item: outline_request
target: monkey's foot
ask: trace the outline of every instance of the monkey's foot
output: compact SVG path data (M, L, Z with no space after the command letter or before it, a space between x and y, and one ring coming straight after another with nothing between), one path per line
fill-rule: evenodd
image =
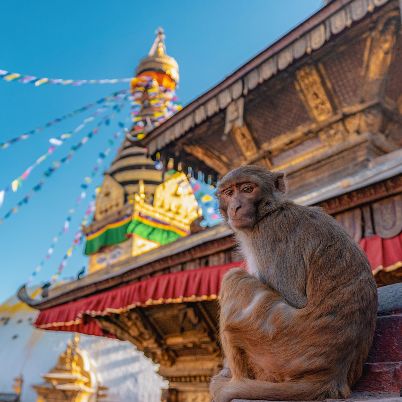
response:
M213 393L211 390L212 400L214 402L231 402L234 396L232 391L231 393L232 386L234 382L235 381L226 379L226 381L222 381L217 389Z
M210 385L209 387L210 393L212 397L213 402L218 402L220 401L219 396L221 392L222 388L223 388L229 383L231 379L230 374L231 376L230 369L226 368L224 368L215 376L211 379Z

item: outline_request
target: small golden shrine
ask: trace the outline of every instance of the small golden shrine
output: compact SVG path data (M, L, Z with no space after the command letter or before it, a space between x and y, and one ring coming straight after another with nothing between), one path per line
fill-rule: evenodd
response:
M137 256L190 234L190 224L201 216L201 212L187 177L183 172L174 172L166 178L164 182L157 186L154 194L152 203L148 201L143 182L139 182L139 192L129 197L131 215L124 218L106 227L98 237L105 234L118 238L118 244L108 247L102 247L89 257L89 271L93 272L106 267L112 263L119 262L131 257ZM98 239L93 235L94 241ZM88 240L93 239L89 236Z
M176 172L157 187L154 196L153 204L146 203L143 192L134 196L134 204L132 221L128 228L127 232L133 239L133 243L132 256L140 255L162 245L170 243L180 238L190 234L190 226L192 222L200 216L199 208L189 182L185 174L181 172Z
M58 402L62 401L77 402L86 402L91 400L91 396L95 395L96 391L94 381L94 375L91 373L88 362L78 347L79 341L79 334L74 334L72 341L68 342L66 350L60 355L56 366L47 373L42 376L45 382L41 384L32 386L38 395L37 402Z

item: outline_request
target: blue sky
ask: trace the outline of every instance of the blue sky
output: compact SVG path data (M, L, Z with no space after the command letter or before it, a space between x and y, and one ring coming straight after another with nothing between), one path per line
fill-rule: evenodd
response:
M197 0L187 1L87 0L83 1L24 0L17 2L3 2L0 15L0 69L53 78L92 79L130 77L140 59L146 55L153 41L156 28L161 25L165 30L168 53L176 58L180 66L181 80L177 95L184 105L211 87L321 7L322 0ZM53 237L60 229L67 214L80 192L80 183L93 167L100 151L106 147L107 140L116 128L113 122L80 150L69 163L60 168L19 212L0 225L0 300L7 298L25 281L45 254ZM73 87L47 85L40 87L0 81L0 143L120 89L124 89L126 84ZM48 140L76 127L89 113L68 120L5 150L0 150L0 190L18 176L48 148ZM0 211L1 217L20 200L39 180L43 172L52 162L64 156L72 145L81 139L94 125L90 125L56 151L52 157L35 170L17 193L8 195ZM71 244L86 206L86 201L77 211L72 222L70 231L60 240L52 257L38 277L38 281L47 280L56 270L65 252ZM62 277L74 276L86 262L81 249L76 249ZM95 183L102 182L100 174Z

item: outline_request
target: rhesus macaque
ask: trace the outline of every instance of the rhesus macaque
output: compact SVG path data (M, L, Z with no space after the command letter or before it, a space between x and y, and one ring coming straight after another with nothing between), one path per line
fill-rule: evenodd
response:
M286 198L284 174L272 172L258 166L244 166L230 172L219 182L218 193L221 213L234 231L247 265L247 272L243 269L232 269L223 278L220 296L220 335L227 366L211 382L211 392L214 402L227 402L233 399L304 400L349 397L351 387L361 376L363 364L368 354L374 333L377 307L377 290L368 261L364 253L335 220L318 208L298 205Z

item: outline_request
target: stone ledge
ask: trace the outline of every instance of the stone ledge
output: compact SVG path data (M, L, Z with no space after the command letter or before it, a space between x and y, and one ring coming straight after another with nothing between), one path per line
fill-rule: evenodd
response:
M386 393L388 394L374 393L365 393L353 392L350 398L346 399L327 399L323 401L328 402L337 402L335 401L344 402L364 402L368 401L373 402L402 402L402 397L396 394L392 394ZM254 400L253 400L235 399L231 402L282 402L280 401ZM310 401L285 401L288 402L312 402Z

